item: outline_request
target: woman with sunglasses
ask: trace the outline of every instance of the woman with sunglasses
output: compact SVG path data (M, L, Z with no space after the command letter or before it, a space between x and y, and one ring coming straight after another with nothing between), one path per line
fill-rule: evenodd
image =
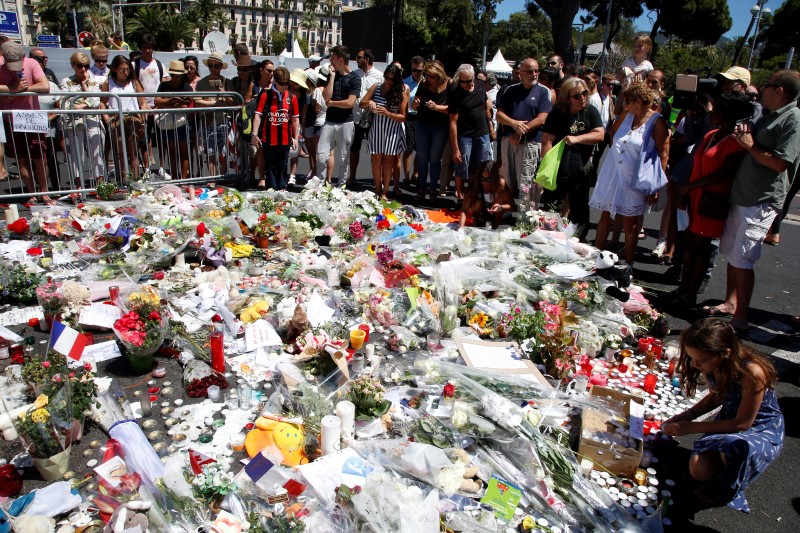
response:
M360 107L372 111L374 117L369 136L369 150L371 157L375 194L386 200L394 169L398 165L400 156L405 150L405 131L403 125L406 119L408 104L408 95L404 89L401 70L395 64L389 64L384 73L384 81L372 86L360 103ZM395 194L399 191L395 188Z
M490 160L480 164L474 176L470 179L468 189L464 197L459 224L459 229L466 226L480 227L489 222L494 230L502 223L514 224L512 213L516 210L512 192L499 173L499 165Z
M123 138L119 124L120 115L116 112L107 114L104 119L109 123L112 137L116 140L117 158L121 158L123 142L125 143L128 160L127 170L136 178L140 175L138 148L139 140L144 139L144 122L141 114L135 113L141 109L148 109L146 99L135 94L144 92L142 85L134 76L134 71L131 61L123 55L116 55L112 61L109 76L106 82L102 84L101 91L115 93L119 96L119 104L117 98L101 97L101 101L106 108L116 111L120 106L124 116L125 137ZM118 159L116 168L121 172L124 166Z
M196 91L196 86L200 79L198 68L199 61L197 57L192 55L184 57L184 67L186 71L185 80L192 88L193 91Z
M99 112L95 114L67 115L65 122L65 137L69 145L72 175L71 180L79 179L78 183L72 181L72 186L78 186L82 188L92 185L84 181L84 172L83 163L86 159L83 154L87 147L91 171L91 178L95 180L105 176L104 154L103 149L105 140L105 136ZM102 84L100 80L89 76L90 62L88 57L83 51L71 54L70 61L74 74L63 79L60 87L63 92L100 92ZM65 97L63 108L75 110L99 110L104 107L99 96L79 97Z
M635 82L622 93L626 112L617 119L619 126L614 134L610 151L599 172L597 183L589 203L591 207L603 211L597 227L595 246L599 249L604 249L613 218L618 215L622 217L625 234L625 257L628 270L631 272L641 223L641 217L646 211L649 205L653 205L658 197L658 193L647 196L633 189L631 184L639 171L642 152L653 142L660 159L662 168L666 168L669 145L668 130L665 120L651 108L656 96L644 83ZM645 131L651 131L650 138L645 138Z
M563 82L558 92L556 105L549 114L542 128L542 157L559 142L564 140L565 146L558 171L556 189L552 191L545 190L540 199L539 205L549 208L553 205L579 227L576 233L580 239L584 237L589 221L589 211L588 204L590 187L591 159L594 147L603 140L604 131L599 112L593 107L588 105L589 90L585 82L579 78L570 78Z
M447 144L449 131L448 90L450 79L446 74L443 64L437 60L432 60L425 63L424 70L424 81L419 85L411 106L418 113L415 128L416 157L415 162L418 174L418 200L422 200L427 193L432 201L436 198L440 180L443 153Z

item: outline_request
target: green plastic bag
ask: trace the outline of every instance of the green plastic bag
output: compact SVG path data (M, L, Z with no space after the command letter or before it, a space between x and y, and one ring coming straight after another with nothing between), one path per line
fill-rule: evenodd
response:
M540 164L534 181L539 184L545 189L552 191L556 189L556 185L558 172L565 146L563 138L545 154Z

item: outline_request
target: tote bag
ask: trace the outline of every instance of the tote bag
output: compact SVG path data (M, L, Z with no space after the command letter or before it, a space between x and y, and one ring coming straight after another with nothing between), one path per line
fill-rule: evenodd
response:
M552 191L556 189L557 177L565 146L563 138L545 154L540 164L534 181L546 189Z
M648 122L645 129L643 137L643 142L638 171L633 180L631 187L636 191L646 196L654 194L662 189L667 185L668 179L663 169L659 155L652 137L652 132L658 119L661 115L655 112Z

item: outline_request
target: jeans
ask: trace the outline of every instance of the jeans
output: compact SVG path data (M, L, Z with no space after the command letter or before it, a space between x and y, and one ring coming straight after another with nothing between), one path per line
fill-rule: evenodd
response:
M415 164L417 168L419 180L419 190L436 190L439 186L439 180L441 172L442 155L448 140L448 125L430 125L417 121L415 125L416 141L416 155Z
M335 148L335 169L332 175L332 182L339 183L344 180L345 184L349 177L350 148L354 137L354 122L336 123L326 122L321 128L320 137L317 149L317 175L323 177L327 175L327 165L328 157L332 148Z
M470 164L479 164L493 159L492 154L490 136L487 134L482 136L458 136L458 145L462 158L462 162L456 165L455 175L463 179L465 183L468 181Z
M286 188L287 184L287 171L289 148L288 146L273 146L263 145L265 159L266 161L266 185L268 189L282 190Z

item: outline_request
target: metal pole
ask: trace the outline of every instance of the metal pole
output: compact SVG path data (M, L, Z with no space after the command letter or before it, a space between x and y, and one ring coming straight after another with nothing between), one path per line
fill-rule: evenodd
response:
M77 22L76 10L74 8L72 9L73 19L74 33L76 41L76 47L78 48L82 48L82 43L80 43Z
M750 57L748 63L747 70L751 70L751 67L756 47L757 47L757 37L758 39L760 21L761 21L764 4L759 4L759 9L756 20L755 27L755 31L753 40L753 44L751 48L751 52Z
M601 55L600 79L601 83L604 73L605 69L606 49L608 45L609 28L610 28L611 13L613 5L613 0L609 0L607 16L605 29L604 34L603 46Z
M784 68L788 70L789 69L791 69L792 62L795 48L791 47L788 52L787 57Z

